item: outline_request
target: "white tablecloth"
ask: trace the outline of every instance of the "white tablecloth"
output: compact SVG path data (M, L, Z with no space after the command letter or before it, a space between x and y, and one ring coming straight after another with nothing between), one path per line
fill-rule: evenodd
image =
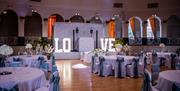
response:
M82 56L82 59L84 62L91 63L93 54L92 52L84 52Z
M163 57L169 60L171 53L169 52L157 52L157 56L159 57ZM147 60L148 64L151 63L152 63L152 52L148 52L146 53L147 55Z
M23 67L3 67L5 68L0 68L0 72L6 71L11 72L12 72L12 74L6 75L0 75L0 87L3 88L8 88L12 87L15 84L17 84L19 89L19 91L32 91L43 86L45 86L46 82L46 79L43 71L40 70L35 68Z
M117 57L123 57L124 59L124 65L126 65L132 63L133 58L135 58L135 56L131 56L119 55L111 55L109 56L104 56L106 62L110 63L113 67L114 68L116 60L117 60Z
M173 83L177 83L180 84L180 70L170 70L166 71L160 72L158 80L156 87L157 88L161 91L172 91L172 89Z
M22 59L23 63L23 65L25 65L29 67L30 67L37 61L40 56L41 58L41 56L45 58L46 61L47 59L48 58L44 55L19 55L17 56L11 56L6 59L6 60L10 62L13 61L13 58L18 58Z

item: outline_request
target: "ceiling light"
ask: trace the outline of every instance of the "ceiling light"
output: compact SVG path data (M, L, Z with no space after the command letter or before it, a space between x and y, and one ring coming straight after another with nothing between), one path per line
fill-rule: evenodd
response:
M7 14L7 11L3 11L3 14Z
M94 18L97 20L100 18L97 16Z

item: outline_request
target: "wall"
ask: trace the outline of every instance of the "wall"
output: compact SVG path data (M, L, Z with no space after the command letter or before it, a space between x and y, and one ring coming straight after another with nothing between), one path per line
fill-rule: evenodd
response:
M177 1L179 0L171 0L171 2L168 1L170 0L147 1L141 0L136 1L132 0L121 0L123 1L117 0L88 0L90 1L78 0L74 1L70 0L52 0L54 1L48 0L41 0L41 2L32 2L28 0L1 0L0 3L0 11L2 12L3 10L10 9L14 10L17 13L19 17L25 17L25 16L30 14L32 10L36 10L41 16L42 17L43 31L42 35L43 37L47 37L47 21L43 20L44 18L48 18L51 14L57 13L63 16L64 19L68 19L76 13L79 12L81 16L82 16L87 20L88 20L96 14L98 13L101 17L104 22L110 19L113 15L118 14L123 18L124 22L128 20L130 17L135 16L139 16L142 20L143 22L147 20L151 15L155 14L160 17L162 21L167 20L170 15L173 15L180 16L180 6L179 8L180 2ZM158 2L159 4L159 8L155 9L148 9L147 7L147 3L151 3L154 2ZM23 27L24 23L22 19L20 20L19 29L19 36L24 36L23 33L24 32ZM167 27L166 23L162 23L162 29L163 34L162 38L167 36ZM124 4L122 8L113 8L113 3L115 2L119 2ZM127 32L126 34L127 28L125 23L124 30L124 32L123 36L127 38Z
M73 41L73 30L76 30L77 27L79 31L76 35L76 39L75 39L77 43L78 38L83 37L91 37L90 31L92 28L93 32L92 37L94 40L95 42L96 40L96 29L98 32L98 45L100 48L100 38L104 38L105 37L104 34L105 36L104 32L105 30L102 24L98 24L82 23L56 23L54 26L54 38L59 38L59 45L62 49L62 42L63 38L70 38L71 40L72 41ZM73 45L70 46L73 47ZM72 44L74 43L70 43ZM87 42L88 44L88 41Z

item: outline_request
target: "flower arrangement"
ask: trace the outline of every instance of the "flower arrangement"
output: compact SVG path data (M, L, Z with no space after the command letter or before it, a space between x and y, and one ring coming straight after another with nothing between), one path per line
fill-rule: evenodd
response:
M124 40L122 39L116 39L114 43L114 48L115 48L117 52L122 52L123 47L125 44Z
M45 52L48 58L49 59L50 59L51 55L54 51L53 45L52 47L49 43L48 45L45 46Z
M117 52L121 52L121 51L123 47L121 44L115 44L115 48Z
M130 51L130 45L129 47L127 43L126 45L123 46L123 49L125 52Z
M105 54L105 51L101 49L95 49L89 53L93 53L95 55L101 55Z
M27 45L26 43L25 49L31 49L32 48L32 44L28 43Z
M130 46L127 44L125 45L124 45L122 49L125 54L128 55L130 50Z
M45 46L45 53L52 53L54 50L55 49L51 46L49 45L51 44L49 44Z
M9 46L4 44L5 45L0 46L0 54L3 55L7 56L13 54L13 50L12 47Z
M161 52L165 51L165 44L164 43L160 43L159 46L161 48Z
M164 43L160 43L159 46L159 47L164 48L165 46L165 44Z
M32 55L32 50L31 52L32 47L32 44L28 43L27 43L25 47L26 51L28 55Z

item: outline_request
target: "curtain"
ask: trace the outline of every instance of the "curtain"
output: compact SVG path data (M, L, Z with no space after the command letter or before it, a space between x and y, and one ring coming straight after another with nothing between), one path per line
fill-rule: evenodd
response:
M52 30L53 32L52 27L56 21L56 16L54 14L52 17L51 15L48 19L48 38L51 39L52 37Z

